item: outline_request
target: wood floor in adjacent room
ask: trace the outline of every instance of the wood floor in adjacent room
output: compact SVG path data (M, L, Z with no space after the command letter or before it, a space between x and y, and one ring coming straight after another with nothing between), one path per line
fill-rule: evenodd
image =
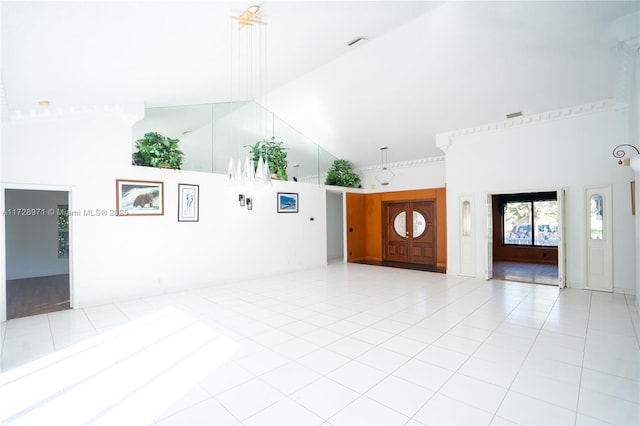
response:
M551 285L558 285L558 269L557 265L527 263L521 262L513 262L495 261L493 267L493 278L521 282Z
M64 310L70 308L70 297L69 274L58 275L8 280L6 282L7 306L7 318L11 319Z

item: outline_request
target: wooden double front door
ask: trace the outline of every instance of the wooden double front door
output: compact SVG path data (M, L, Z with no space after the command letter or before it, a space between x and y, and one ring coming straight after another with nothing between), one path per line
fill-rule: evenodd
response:
M385 261L410 263L426 265L436 265L436 217L435 200L422 200L418 201L398 202L383 202L383 252Z

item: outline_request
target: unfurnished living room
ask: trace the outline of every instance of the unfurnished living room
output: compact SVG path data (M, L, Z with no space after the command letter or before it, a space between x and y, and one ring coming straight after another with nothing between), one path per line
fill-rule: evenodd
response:
M640 409L640 1L266 1L256 4L233 1L0 1L0 211L0 425L106 424L149 425L361 425L640 424Z

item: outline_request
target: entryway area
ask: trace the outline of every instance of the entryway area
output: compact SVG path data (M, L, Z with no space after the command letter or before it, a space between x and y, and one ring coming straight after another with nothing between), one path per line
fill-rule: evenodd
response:
M383 202L384 219L383 240L383 261L391 264L415 264L435 267L436 261L436 225L435 200L418 200L414 201Z
M68 213L69 193L65 191L29 190L21 189L5 189L5 207L6 299L6 307L7 319L16 318L69 309L71 305L70 298L69 237L69 217Z
M426 189L371 193L365 194L350 192L345 193L345 211L346 255L347 261L351 262L443 273L447 272L447 234L446 187Z

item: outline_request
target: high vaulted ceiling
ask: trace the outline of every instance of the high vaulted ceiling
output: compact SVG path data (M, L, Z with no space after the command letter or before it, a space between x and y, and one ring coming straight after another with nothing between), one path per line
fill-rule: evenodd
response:
M266 1L262 4L263 18L267 23L266 106L329 151L360 166L379 163L379 145L389 145L389 162L440 155L435 146L435 133L503 120L507 113L518 111L529 114L607 98L623 97L630 89L617 42L638 38L640 1L565 2L289 1ZM232 100L231 17L239 15L251 3L211 1L1 1L2 85L8 112L37 110L39 100L49 100L52 107L88 106L140 101L151 107ZM345 43L361 35L369 39L349 48Z

